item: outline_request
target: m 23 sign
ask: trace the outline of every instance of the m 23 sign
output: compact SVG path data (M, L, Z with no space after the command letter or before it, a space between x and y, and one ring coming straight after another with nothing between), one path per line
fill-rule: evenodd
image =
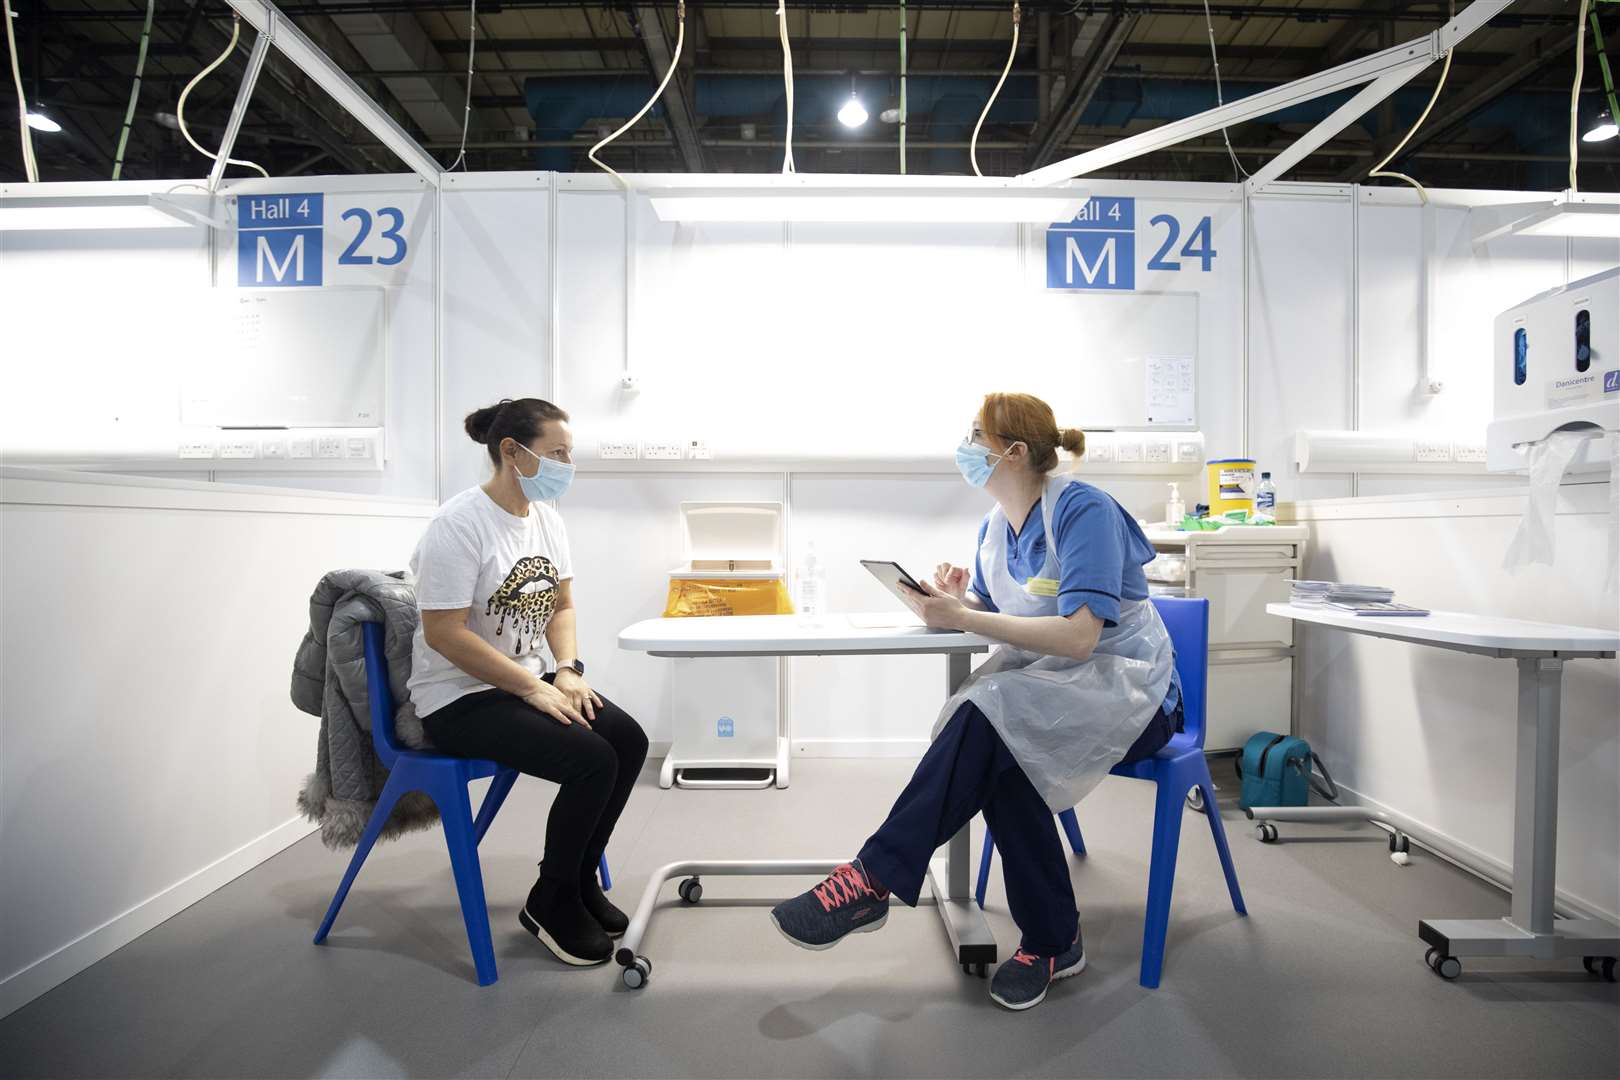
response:
M1130 291L1136 288L1136 210L1133 197L1098 197L1090 199L1072 221L1048 226L1046 256L1047 288ZM1148 219L1144 242L1154 245L1154 253L1144 266L1149 271L1211 270L1217 254L1212 244L1212 219L1205 215L1188 230L1177 216L1163 212Z
M321 192L242 196L238 202L238 286L243 287L315 287L331 283L328 278L344 277L347 268L396 266L406 259L410 247L405 233L406 215L400 208L389 206L371 208L352 206L334 215L330 248L326 243L325 196ZM329 273L327 254L336 254Z

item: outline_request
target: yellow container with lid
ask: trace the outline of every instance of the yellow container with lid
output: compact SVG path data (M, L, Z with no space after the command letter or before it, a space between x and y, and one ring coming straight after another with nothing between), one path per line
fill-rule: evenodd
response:
M1256 482L1256 462L1252 458L1209 459L1206 464L1207 480L1207 501L1211 517L1233 510L1253 511Z

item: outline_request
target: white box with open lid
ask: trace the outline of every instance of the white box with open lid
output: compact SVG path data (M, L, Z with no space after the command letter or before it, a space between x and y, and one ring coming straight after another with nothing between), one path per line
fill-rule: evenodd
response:
M781 660L773 657L675 659L672 677L672 745L660 771L660 786L745 788L788 787L789 738L783 726L780 698ZM775 502L685 502L680 507L685 562L670 571L670 581L687 580L773 581L782 579L782 504Z

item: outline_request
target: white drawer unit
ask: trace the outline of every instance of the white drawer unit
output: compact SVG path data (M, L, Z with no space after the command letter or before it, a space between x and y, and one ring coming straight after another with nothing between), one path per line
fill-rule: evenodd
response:
M1289 601L1289 581L1298 576L1308 535L1306 525L1228 527L1200 533L1150 527L1146 535L1163 557L1148 566L1150 584L1158 588L1180 587L1185 595L1209 600L1210 648L1207 705L1206 751L1238 751L1252 734L1260 730L1291 731L1293 634L1291 621L1266 614L1265 605Z

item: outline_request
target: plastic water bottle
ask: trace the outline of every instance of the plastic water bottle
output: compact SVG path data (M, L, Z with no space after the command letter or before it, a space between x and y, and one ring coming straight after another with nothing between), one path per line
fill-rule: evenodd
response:
M1255 505L1257 512L1274 515L1275 511L1276 489L1272 481L1270 472L1262 472L1261 481L1256 490Z
M825 576L813 542L810 542L797 573L797 590L796 605L799 615L819 616L825 613L825 595L826 589Z

